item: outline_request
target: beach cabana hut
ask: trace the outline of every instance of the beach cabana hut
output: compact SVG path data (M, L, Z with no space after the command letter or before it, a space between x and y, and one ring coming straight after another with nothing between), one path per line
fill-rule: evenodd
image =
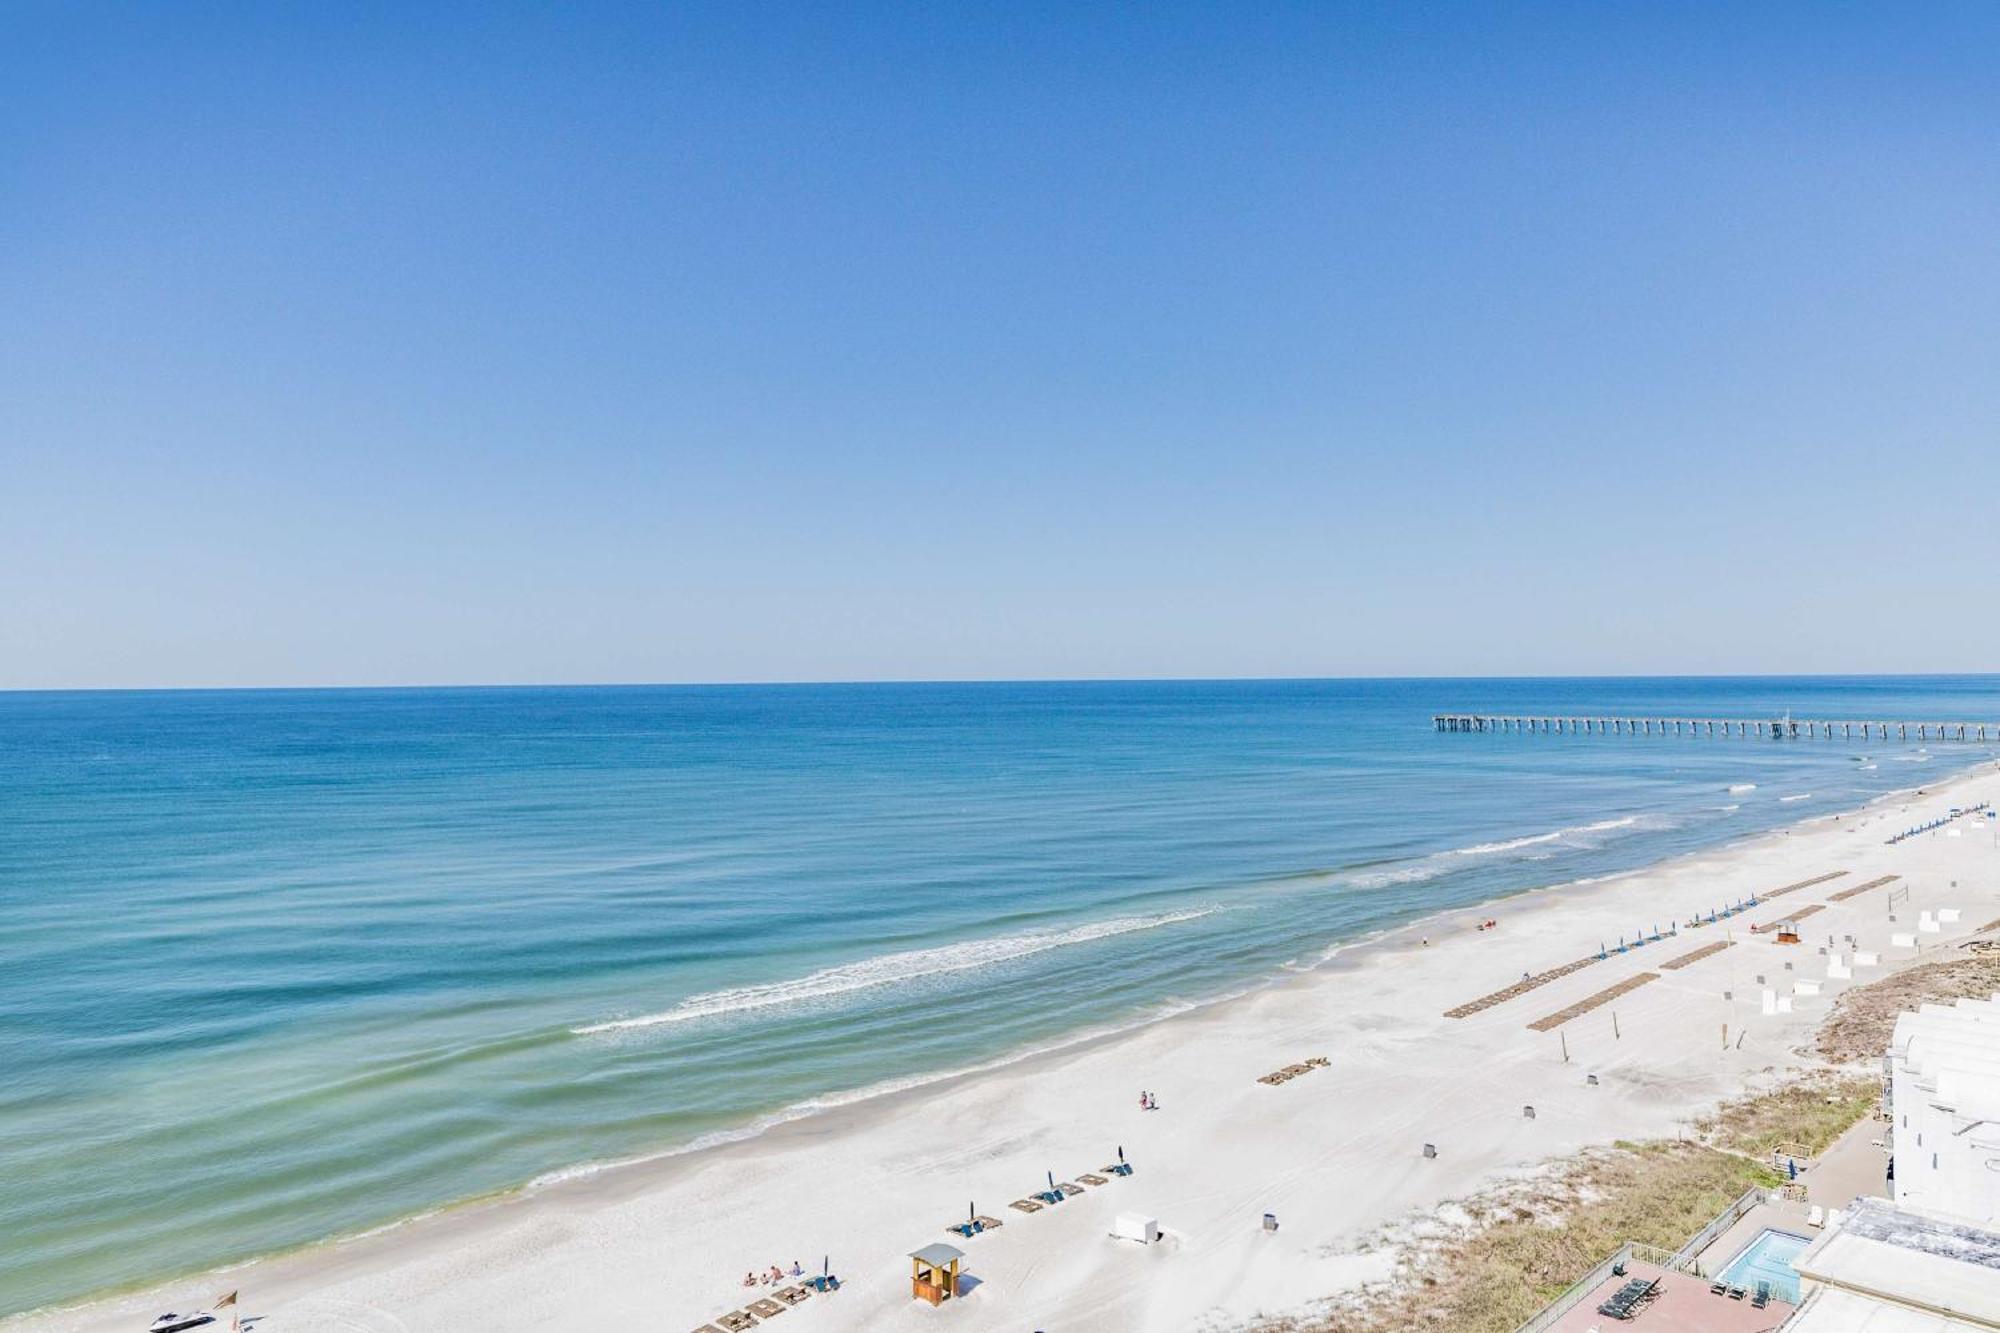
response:
M926 1300L935 1306L958 1294L959 1268L964 1252L948 1244L936 1242L910 1254L913 1265L912 1293L914 1299Z

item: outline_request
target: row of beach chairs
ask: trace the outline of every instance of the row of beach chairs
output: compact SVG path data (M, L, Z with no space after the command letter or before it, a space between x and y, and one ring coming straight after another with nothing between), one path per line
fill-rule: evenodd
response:
M1330 1059L1326 1057L1313 1057L1302 1063L1297 1063L1258 1078L1257 1082L1272 1086L1277 1086L1316 1069L1330 1067Z
M1891 874L1883 876L1829 895L1829 902L1838 902L1845 901L1868 891L1895 882L1900 876Z
M1679 970L1732 947L1732 940L1718 940L1659 964L1661 970Z
M1593 955L1576 961L1526 978L1505 988L1445 1012L1445 1016L1451 1018L1465 1018L1571 974L1587 966L1604 960L1598 955Z
M1575 1003L1556 1013L1530 1023L1528 1027L1535 1031L1548 1031L1601 1006L1660 977L1656 972L1642 972Z
M838 1280L825 1277L814 1277L776 1291L769 1296L751 1302L743 1308L718 1316L710 1323L698 1327L692 1333L741 1333L756 1326L761 1320L768 1320L805 1301L817 1290L828 1291L838 1288Z
M1786 924L1797 922L1824 910L1824 905L1812 904L1798 909L1788 915L1771 920L1751 927L1751 934L1763 934L1773 931Z
M1842 869L1792 883L1761 895L1765 899L1780 896L1831 881L1847 875L1850 871Z
M1053 1188L1036 1192L1024 1198L1011 1202L1008 1206L1025 1214L1032 1214L1081 1194L1086 1186L1094 1188L1106 1185L1114 1178L1130 1176L1133 1168L1127 1163L1120 1162L1100 1168L1102 1174L1090 1172L1080 1174L1075 1181L1057 1182ZM960 1235L972 1235L978 1232L962 1232L955 1226L949 1229ZM991 1226L1001 1225L996 1221L992 1221Z

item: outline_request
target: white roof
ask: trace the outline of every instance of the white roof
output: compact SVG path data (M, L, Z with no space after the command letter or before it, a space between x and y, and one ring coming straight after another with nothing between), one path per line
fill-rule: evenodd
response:
M1833 1288L1823 1288L1806 1302L1785 1329L1785 1333L1967 1333L1982 1327L1947 1317L1884 1303L1868 1296Z
M1839 1228L1827 1231L1793 1262L1795 1269L1805 1277L1854 1292L1941 1315L1957 1316L1988 1327L2000 1327L2000 1233L1966 1223L1898 1209L1881 1199L1861 1199L1851 1207Z
M940 1242L928 1245L917 1251L911 1253L908 1257L934 1266L947 1267L953 1261L964 1257L964 1252L948 1244Z

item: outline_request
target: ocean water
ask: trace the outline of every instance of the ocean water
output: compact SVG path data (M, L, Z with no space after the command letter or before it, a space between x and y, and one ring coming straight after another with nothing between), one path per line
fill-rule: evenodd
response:
M1437 710L2000 719L2000 678L1002 684L0 695L0 1312L16 1311L378 1226L435 1206L597 1164L683 1148L868 1091L1012 1056L1240 991L1351 940L1438 909L1641 864L1919 784L1992 757L1977 744L1437 735L1428 719Z

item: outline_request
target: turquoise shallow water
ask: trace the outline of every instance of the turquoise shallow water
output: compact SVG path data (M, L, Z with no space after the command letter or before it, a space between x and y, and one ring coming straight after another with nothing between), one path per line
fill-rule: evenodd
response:
M990 1060L1240 989L1332 944L1448 906L1651 861L1933 779L1987 756L1975 745L1436 735L1427 720L1437 709L2000 719L2000 679L1984 678L1032 684L0 695L0 1311L13 1311L341 1234L559 1170L685 1146L808 1102Z

